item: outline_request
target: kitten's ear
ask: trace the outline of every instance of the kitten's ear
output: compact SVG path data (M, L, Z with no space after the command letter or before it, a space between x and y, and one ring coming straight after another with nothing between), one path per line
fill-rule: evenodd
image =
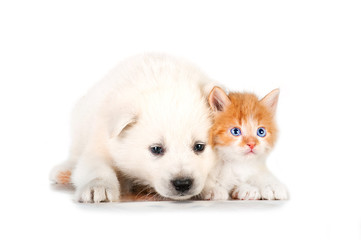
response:
M231 102L226 93L219 87L215 86L210 93L208 99L209 104L213 111L216 112L224 111L228 105L230 105Z
M280 90L278 89L274 89L274 90L267 94L264 98L259 101L268 108L273 115L276 113L276 110L279 96L280 92Z

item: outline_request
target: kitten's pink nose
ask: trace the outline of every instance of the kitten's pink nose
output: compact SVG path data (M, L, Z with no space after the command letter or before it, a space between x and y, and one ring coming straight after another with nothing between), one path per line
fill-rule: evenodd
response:
M250 148L252 151L253 149L254 148L256 144L254 143L247 143L247 144Z

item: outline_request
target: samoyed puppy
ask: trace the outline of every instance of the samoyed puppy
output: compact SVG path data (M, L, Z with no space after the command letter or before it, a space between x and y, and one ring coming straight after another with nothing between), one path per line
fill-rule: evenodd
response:
M208 143L208 132L212 124L211 111L207 101L207 96L215 84L197 68L184 60L161 54L145 54L127 59L112 70L104 79L99 82L76 104L72 117L72 143L70 149L69 159L62 164L55 167L51 173L51 180L60 183L70 182L76 187L75 196L77 201L88 202L119 201L121 189L119 175L135 180L139 183L153 188L158 194L164 197L177 200L189 199L202 191L207 177L215 162L215 155Z

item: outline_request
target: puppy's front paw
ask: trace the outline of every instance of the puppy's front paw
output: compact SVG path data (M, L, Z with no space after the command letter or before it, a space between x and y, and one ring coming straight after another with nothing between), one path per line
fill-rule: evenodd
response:
M95 179L83 187L78 189L76 192L76 200L80 202L87 203L113 202L119 201L120 197L120 192L119 185L114 183L114 184L105 181L100 179Z
M234 189L232 193L232 197L233 199L248 200L257 200L261 199L261 195L259 189L250 185L246 184L245 185L239 186L238 186Z
M269 200L287 200L288 198L288 192L285 186L279 183L277 184L273 184L264 186L261 190L262 199Z
M203 194L203 198L207 200L228 200L229 196L229 194L227 190L223 188L219 187L215 187L215 188L209 190L204 193Z

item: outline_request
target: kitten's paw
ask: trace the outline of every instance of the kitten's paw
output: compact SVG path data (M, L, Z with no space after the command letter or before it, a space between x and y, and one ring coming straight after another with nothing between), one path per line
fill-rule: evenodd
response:
M208 200L228 200L229 198L229 194L227 190L223 188L217 187L219 188L214 188L203 193L203 199Z
M262 199L269 200L287 200L288 198L288 192L285 186L281 184L273 184L271 185L267 185L261 189L261 191Z
M119 186L117 183L112 184L100 179L95 179L83 187L77 190L75 194L75 197L77 201L85 203L90 203L111 202L115 202L119 201L120 197L120 191Z
M234 189L232 193L232 197L233 199L248 200L257 200L261 199L261 194L258 188L250 185L245 185L241 186L238 186Z

